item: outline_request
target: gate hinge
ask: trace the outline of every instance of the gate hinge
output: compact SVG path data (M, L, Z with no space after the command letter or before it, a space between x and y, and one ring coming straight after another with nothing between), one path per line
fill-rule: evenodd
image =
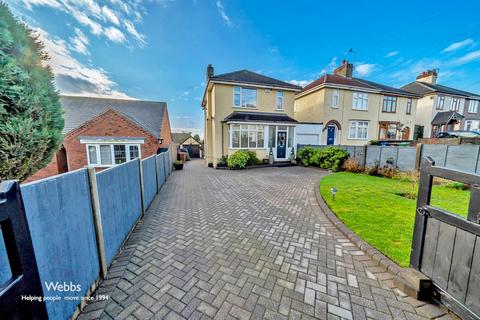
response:
M430 216L430 214L428 210L424 207L421 207L417 209L417 213L423 216Z

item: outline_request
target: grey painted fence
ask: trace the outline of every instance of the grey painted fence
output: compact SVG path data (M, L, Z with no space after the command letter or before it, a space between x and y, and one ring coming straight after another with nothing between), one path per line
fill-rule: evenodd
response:
M157 173L158 191L161 188L166 180L165 167L164 158L164 153L162 153L156 156Z
M368 167L374 166L377 162L381 167L389 163L395 166L402 171L412 171L419 168L419 161L426 156L432 157L438 165L453 169L465 171L473 173L480 173L480 146L464 144L462 145L452 145L426 144L415 147L405 146L377 146L373 145L363 146L336 146L348 151L352 157L356 157L360 165L364 165ZM323 145L311 146L317 148L323 148L328 147ZM306 146L304 145L298 145L298 149Z
M144 203L143 204L145 209L147 209L153 200L155 196L158 191L157 185L156 162L155 155L147 158L141 161L143 182L143 189L144 195L143 199Z
M134 160L93 174L98 195L98 205L92 198L92 187L87 168L51 177L20 186L31 235L44 295L77 296L89 295L97 280L101 276L102 256L101 243L105 249L105 256L107 264L111 262L132 229L142 214L142 187L144 209L149 206L172 170L172 157L176 157L175 149L171 147L169 151L140 161ZM81 302L76 300L58 302L46 301L47 311L50 319L68 319L77 311ZM12 278L2 234L0 229L0 285ZM80 285L81 290L77 292L49 291L44 283L58 282L62 285L64 281L68 284ZM96 228L94 207L99 205L101 228ZM140 176L140 164L142 168L142 180ZM143 186L139 185L143 179Z
M89 186L88 174L86 168L76 171L56 176L37 182L22 185L21 190L40 277L45 296L58 296L62 297L75 295L84 296L99 274L99 265ZM46 301L47 311L50 319L65 319L73 313L80 301ZM80 292L58 291L48 290L46 283L58 283L81 285Z
M142 208L140 186L139 165L139 161L135 160L119 165L100 172L97 175L98 192L100 203L101 220L102 224L107 264L110 264L119 249L129 233L132 227L136 222L142 213Z

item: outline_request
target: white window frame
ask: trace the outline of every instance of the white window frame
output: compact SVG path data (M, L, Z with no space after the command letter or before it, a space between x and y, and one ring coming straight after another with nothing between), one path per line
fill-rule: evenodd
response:
M252 109L257 109L258 107L258 93L256 88L235 86L234 88L233 86L233 95L232 104L233 108ZM251 90L255 91L255 105L254 107L250 107L244 106L244 94L243 90ZM239 94L240 96L240 105L236 105L235 102L235 95L236 95Z
M334 89L332 93L332 108L338 109L339 107L339 91L338 89Z
M443 95L439 95L437 99L437 103L436 110L444 110L445 100L445 96Z
M229 148L236 150L254 150L265 149L266 141L266 126L268 129L268 126L255 124L247 124L233 123L229 125ZM255 132L256 138L256 147L249 147L249 143L248 138L250 136L250 132ZM233 147L233 132L238 130L239 134L239 147ZM247 147L242 147L241 142L242 132L247 132ZM263 133L263 146L258 146L258 135L259 131ZM241 127L237 130L234 130L233 127L235 125L239 125ZM255 130L251 130L248 126L255 126ZM242 129L242 126L246 125L248 129ZM260 127L263 128L264 129L260 129Z
M276 110L284 110L284 92L282 91L277 91L276 94Z
M86 146L87 158L87 162L89 167L102 167L104 168L116 166L115 162L114 145L124 145L125 147L126 158L126 162L136 159L130 157L130 147L135 145L138 149L138 158L142 159L141 158L141 144L131 143L128 144L124 143L87 143ZM101 162L100 145L106 145L110 146L111 157L112 163L110 164L102 164ZM91 163L89 148L91 146L95 147L96 151L97 163Z
M480 120L469 119L471 120L465 120L464 130L472 131L473 130L478 130L480 127ZM474 129L471 128L474 123L478 126L476 127L478 128ZM470 125L470 128L467 127Z
M350 121L349 122L349 128L348 139L355 140L368 140L369 128L369 121L363 120L352 120ZM359 129L361 128L366 129L366 136L364 137L360 137L359 134ZM352 132L352 125L354 125L354 132ZM367 125L365 127L364 123L365 124ZM359 125L362 124L362 126Z
M364 92L356 91L354 91L352 97L352 110L368 111L368 93Z
M450 111L459 111L459 105L460 99L458 98L453 97L451 100Z
M468 109L468 113L476 113L478 112L478 108L479 102L478 100L470 100L469 103Z

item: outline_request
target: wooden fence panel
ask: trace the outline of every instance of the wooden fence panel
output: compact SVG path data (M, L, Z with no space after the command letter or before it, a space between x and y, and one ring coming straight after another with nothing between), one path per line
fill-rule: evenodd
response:
M98 276L100 271L95 231L87 169L79 170L22 185L21 190L31 235L44 295L72 296L72 292L49 291L44 283L69 282L81 285L81 291L74 293L79 296L85 295ZM60 303L52 301L45 302L50 319L68 319L74 312L80 301L65 300Z
M105 246L105 251L108 265L110 264L116 254L132 228L142 213L142 208L140 186L139 161L135 160L108 169L97 173L97 181L101 215Z
M156 162L155 155L142 160L141 159L142 171L143 182L144 198L144 208L147 209L150 205L154 198L157 192Z

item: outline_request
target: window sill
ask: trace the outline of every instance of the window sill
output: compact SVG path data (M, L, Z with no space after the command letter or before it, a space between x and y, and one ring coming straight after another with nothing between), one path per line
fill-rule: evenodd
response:
M258 107L253 107L255 108L251 107L244 107L234 106L231 108L235 109L250 110L258 110Z
M367 112L370 110L366 109L356 109L352 108L352 111L358 111Z
M385 111L382 110L382 113L391 114L396 114L396 110L395 112Z

